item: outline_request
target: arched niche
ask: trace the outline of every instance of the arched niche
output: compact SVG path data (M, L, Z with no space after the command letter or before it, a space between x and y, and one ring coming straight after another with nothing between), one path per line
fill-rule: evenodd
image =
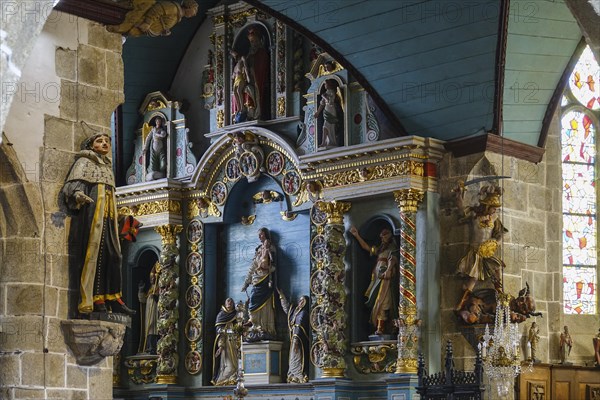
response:
M247 120L270 120L273 116L271 111L272 105L272 98L271 83L273 79L273 65L270 52L271 46L271 35L267 26L260 22L256 21L246 25L239 30L234 40L231 53L232 57L232 123L243 122ZM236 96L242 96L245 110L246 116L235 115L236 111L240 111L233 105L236 101ZM239 88L239 83L246 79L245 89L246 93L242 95L243 88ZM250 76L244 79L242 75L246 71Z
M352 292L358 294L352 297L351 312L354 323L351 326L351 341L361 341L368 340L368 336L374 332L374 328L369 321L371 312L370 308L366 305L366 299L365 294L371 280L371 275L377 262L377 257L371 255L366 251L361 248L359 243L353 237L351 244L355 257L357 267L353 269L351 274L352 280L350 284L352 288ZM360 226L357 226L360 236L371 246L379 247L381 243L380 234L383 229L390 229L392 233L397 248L400 249L400 230L397 220L388 214L377 214ZM399 259L399 255L397 251L394 255ZM398 281L398 274L396 274L395 280Z
M160 249L152 245L147 245L138 250L133 259L134 261L131 270L130 290L135 288L139 292L147 293L150 287L150 272L155 263L159 260ZM137 310L137 314L133 317L131 337L132 338L131 347L133 353L139 353L143 351L140 347L142 338L140 337L144 324L145 318L137 292L132 298L131 308Z

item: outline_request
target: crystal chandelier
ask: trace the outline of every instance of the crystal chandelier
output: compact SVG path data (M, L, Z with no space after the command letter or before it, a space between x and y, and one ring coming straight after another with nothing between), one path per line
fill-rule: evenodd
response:
M521 373L519 342L519 336L517 323L511 323L510 317L509 296L502 292L498 292L494 329L493 334L490 334L489 325L486 325L483 337L483 341L478 345L484 364L484 369L492 381L496 381L498 385L497 388L499 396L506 396L515 377Z

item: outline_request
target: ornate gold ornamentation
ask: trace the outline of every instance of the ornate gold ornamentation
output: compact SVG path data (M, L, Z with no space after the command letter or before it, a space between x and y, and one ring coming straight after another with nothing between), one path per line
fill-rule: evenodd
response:
M250 215L248 216L242 216L241 219L241 224L244 225L252 225L254 222L256 218L256 215Z
M197 199L191 199L188 205L188 217L191 219L197 216L204 218L209 215L217 217L221 217L221 213L216 205L206 196L202 196Z
M127 358L124 363L127 368L128 377L134 384L143 384L154 383L156 379L156 368L158 356L156 355L149 355L142 357L136 356Z
M233 26L238 27L242 26L246 23L248 18L258 13L258 11L255 7L250 9L246 10L233 14L228 17L228 22L230 22Z
M118 215L132 215L136 217L156 214L166 212L177 214L181 214L181 202L174 200L158 200L153 202L141 203L136 205L130 206L123 206L118 209Z
M424 176L424 165L422 161L404 160L403 161L363 168L358 168L330 174L323 175L324 185L327 188L343 186L356 183L381 179L385 179L400 176Z
M423 199L424 195L423 191L416 189L408 188L410 189L403 189L394 191L394 196L398 206L401 212L417 212L419 204Z
M176 384L177 382L177 376L171 375L158 375L156 379L156 383L159 384Z
M217 112L216 116L217 124L217 128L222 128L224 127L225 117L224 111L223 109L219 109Z
M323 370L322 377L327 378L344 378L344 376L345 368L323 368Z
M281 216L284 221L294 221L298 214L297 213L293 213L289 211L280 211Z
M397 349L397 345L394 341L389 343L373 343L358 345L354 345L351 349L352 354L354 354L353 360L354 364L358 371L365 374L374 373L394 373L396 369Z
M163 245L172 244L176 244L177 236L183 229L182 225L167 224L155 227L155 231L161 235L162 243Z
M283 117L286 115L286 110L285 97L279 97L277 100L277 112L278 116Z
M320 65L319 68L318 77L322 77L321 76L333 74L340 71L344 69L342 65L337 62L332 60L331 63L333 67L334 68L327 69L324 65Z
M326 202L324 201L316 203L316 204L320 211L327 213L327 224L343 224L343 215L351 209L351 203L347 202L339 202L335 200L331 202Z

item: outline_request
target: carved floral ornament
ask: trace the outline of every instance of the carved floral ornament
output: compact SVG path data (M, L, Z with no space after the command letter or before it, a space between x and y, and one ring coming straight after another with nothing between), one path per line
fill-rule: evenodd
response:
M156 200L158 201L147 202L129 206L123 206L119 208L118 213L121 215L132 215L136 217L157 214L165 212L176 214L181 214L181 202L174 200Z

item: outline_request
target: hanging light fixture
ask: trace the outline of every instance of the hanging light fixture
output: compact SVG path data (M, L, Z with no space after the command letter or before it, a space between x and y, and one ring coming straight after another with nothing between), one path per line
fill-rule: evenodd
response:
M516 323L511 323L509 302L510 296L502 292L497 292L497 300L496 313L493 333L490 334L489 325L486 325L483 337L483 341L479 344L479 349L483 358L484 368L491 381L497 382L497 388L499 396L506 396L515 377L521 373L518 324Z
M502 236L501 255L501 286L496 292L496 311L493 331L490 335L490 327L486 324L482 342L478 345L484 365L484 370L489 377L491 382L495 382L498 395L502 398L508 395L515 378L521 373L519 338L518 326L516 322L511 322L510 296L504 292L504 236ZM501 133L501 144L502 174L504 177L504 138ZM504 220L503 197L501 203L501 219ZM500 194L504 195L504 186L502 182Z

